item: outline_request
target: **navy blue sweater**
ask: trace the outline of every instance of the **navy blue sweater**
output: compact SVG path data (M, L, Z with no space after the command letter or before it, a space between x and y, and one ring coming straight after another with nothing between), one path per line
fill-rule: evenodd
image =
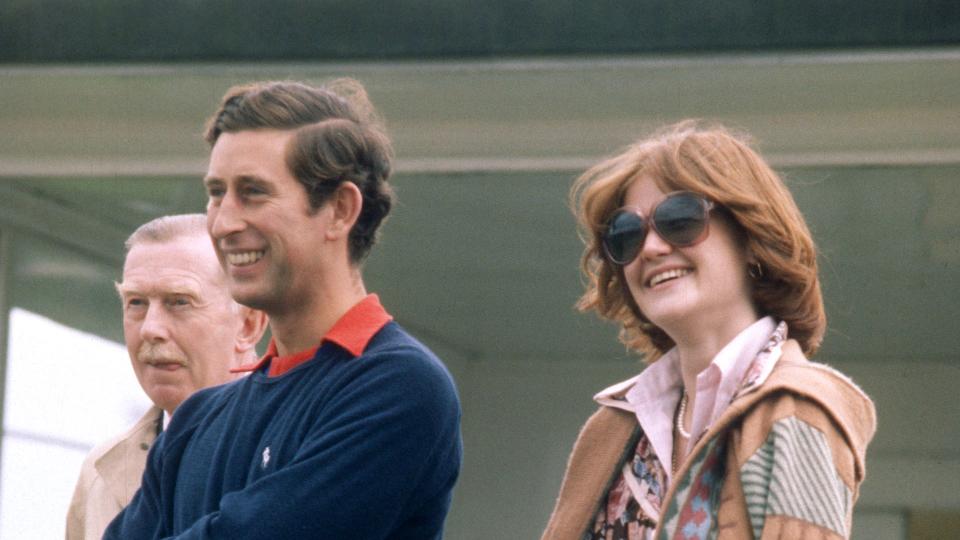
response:
M452 379L438 358L392 321L374 336L361 357L355 357L332 342L324 342L313 359L279 376L268 377L264 367L237 382L199 392L180 405L169 426L150 451L142 486L128 507L111 524L103 538L124 540L170 538L265 539L440 539L461 462L460 407Z

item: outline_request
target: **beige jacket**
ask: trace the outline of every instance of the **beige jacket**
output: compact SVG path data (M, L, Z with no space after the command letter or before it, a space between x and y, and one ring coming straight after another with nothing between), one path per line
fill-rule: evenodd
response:
M110 522L130 502L140 485L148 451L157 436L157 425L162 419L162 410L154 405L130 430L95 447L88 455L84 461L67 515L66 536L67 540L99 540Z
M795 340L785 342L782 355L766 379L744 387L680 465L675 478L661 502L655 538L673 538L674 532L689 527L705 527L704 538L734 539L811 538L834 539L849 537L853 506L865 475L865 450L876 429L875 408L867 396L847 378L828 367L807 361ZM603 406L584 425L570 457L557 502L542 540L580 540L588 529L612 479L633 449L639 428L635 417L628 412ZM707 521L700 511L706 507Z

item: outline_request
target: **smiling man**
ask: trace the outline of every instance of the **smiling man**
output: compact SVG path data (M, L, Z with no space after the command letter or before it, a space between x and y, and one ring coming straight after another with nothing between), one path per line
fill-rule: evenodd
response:
M290 82L260 83L231 88L209 123L206 137L212 148L205 184L208 195L207 225L234 300L269 314L273 338L264 359L243 368L250 376L226 386L196 394L184 403L149 458L142 488L126 511L111 524L105 539L168 538L268 539L272 538L439 539L461 463L460 406L451 377L441 362L397 324L365 286L360 269L394 200L388 182L393 151L359 82L341 79L323 88Z
M107 525L131 499L139 486L148 450L173 413L184 400L199 389L228 382L237 377L229 370L256 358L254 347L266 328L266 319L262 312L238 305L229 294L226 277L219 264L206 231L206 218L201 214L162 217L142 225L128 239L122 282L116 284L122 303L124 337L134 371L141 386L154 405L129 431L94 448L84 462L67 517L67 539L100 539Z

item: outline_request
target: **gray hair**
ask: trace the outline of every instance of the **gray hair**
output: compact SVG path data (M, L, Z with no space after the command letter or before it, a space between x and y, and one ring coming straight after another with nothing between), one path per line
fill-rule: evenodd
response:
M164 243L185 237L207 235L207 220L204 214L197 213L193 214L172 215L156 218L140 226L129 236L124 245L127 252L137 245L145 243Z

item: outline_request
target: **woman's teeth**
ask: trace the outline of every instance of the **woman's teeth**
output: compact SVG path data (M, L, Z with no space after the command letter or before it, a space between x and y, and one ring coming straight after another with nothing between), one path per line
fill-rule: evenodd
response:
M688 269L673 269L654 275L649 281L649 287L653 287L662 282L689 274L692 271Z

